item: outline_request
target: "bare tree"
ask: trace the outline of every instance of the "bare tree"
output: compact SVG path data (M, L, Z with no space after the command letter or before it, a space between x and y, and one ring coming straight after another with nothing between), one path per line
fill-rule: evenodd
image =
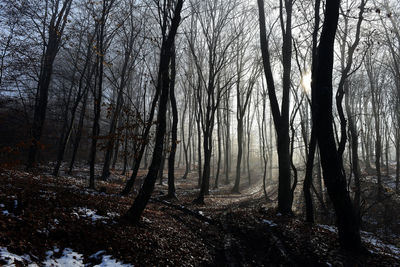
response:
M157 125L153 158L147 175L137 197L125 216L130 222L135 223L139 222L141 216L151 196L161 163L164 144L164 137L166 130L166 117L167 105L169 94L170 81L169 70L171 58L173 56L173 52L172 52L178 27L181 19L181 12L183 4L183 0L178 0L174 8L174 12L169 31L166 38L162 42L160 57L159 72L162 77L157 85L160 89L161 93L160 98L157 119ZM168 15L169 7L168 9L164 9L163 16L167 17Z
M342 247L354 251L360 251L361 247L360 228L359 220L356 214L349 195L346 184L346 178L342 170L339 156L334 137L332 109L332 78L334 45L335 37L338 21L340 0L329 0L326 5L324 21L317 53L316 67L313 69L312 96L313 119L320 152L324 181L335 210L337 218L337 224L339 232L339 242Z
M199 49L205 49L207 58L206 64L202 65L200 56L193 40L188 37L189 45L194 58L200 83L196 95L199 113L198 117L203 135L204 162L201 180L201 187L199 195L195 201L197 203L204 204L204 195L209 194L209 189L212 149L213 134L215 115L226 89L231 85L232 77L223 80L221 75L224 68L229 64L232 59L229 53L231 46L237 35L231 33L223 34L225 31L229 31L229 27L234 15L236 2L230 0L228 4L221 1L204 1L191 4L195 5L194 14L198 20L202 34L199 38L203 38L202 43L205 46Z
M45 1L45 19L48 15L50 19L48 25L46 19L43 22L43 29L41 33L43 40L43 52L41 61L40 70L35 101L35 105L34 114L31 132L32 140L28 155L27 166L28 169L33 167L35 163L37 153L39 148L39 144L43 129L44 122L45 122L48 99L48 95L50 83L53 72L53 64L60 47L62 35L64 31L71 8L72 0L63 0L62 2L58 1L53 2ZM49 15L48 12L52 12Z
M270 102L271 110L277 135L277 145L279 169L278 207L279 212L286 214L291 213L292 209L290 161L289 147L290 143L289 132L289 114L290 94L291 72L292 40L292 12L293 0L280 1L279 9L280 13L279 17L280 21L282 37L282 65L283 69L282 80L282 95L281 106L280 108L276 93L276 87L272 71L269 47L269 36L267 36L266 28L264 4L264 0L258 0L260 31L260 42L261 46L264 70L268 89L268 94ZM285 9L286 16L284 19L283 11Z

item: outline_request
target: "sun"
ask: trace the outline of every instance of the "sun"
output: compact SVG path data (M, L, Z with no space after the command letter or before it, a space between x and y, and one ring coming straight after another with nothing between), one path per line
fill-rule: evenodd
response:
M302 72L300 83L302 88L303 88L304 92L309 95L311 92L311 71L309 70L304 70L306 71Z

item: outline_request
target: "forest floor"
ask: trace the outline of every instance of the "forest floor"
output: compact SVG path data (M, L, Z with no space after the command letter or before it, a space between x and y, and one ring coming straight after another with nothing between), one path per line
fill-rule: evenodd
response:
M120 219L133 202L135 192L125 198L119 195L126 178L114 172L108 182L97 181L98 191L87 189L87 169L81 167L70 176L62 175L56 178L50 175L50 169L43 168L34 172L26 172L21 169L0 169L0 266L126 266L134 265L139 266L400 266L400 248L383 242L371 233L362 232L363 243L368 252L362 255L353 255L341 250L337 241L337 231L335 227L326 225L308 225L296 216L281 216L272 203L266 201L260 185L244 188L241 194L230 194L231 186L221 185L219 189L211 189L211 195L205 198L206 205L201 206L192 204L198 192L195 172L185 180L180 179L183 170L177 170L176 186L178 200L165 200L167 186L157 184L153 196L144 213L140 225L131 225ZM268 194L273 197L276 193L269 185ZM143 179L144 172L140 172L137 184Z

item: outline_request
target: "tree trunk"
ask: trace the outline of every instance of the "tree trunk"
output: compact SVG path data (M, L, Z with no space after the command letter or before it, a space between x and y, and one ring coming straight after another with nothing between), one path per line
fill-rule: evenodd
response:
M72 155L69 167L68 174L71 174L72 172L73 166L75 162L76 157L80 142L81 139L84 122L86 110L86 106L89 92L88 93L88 88L85 92L85 93L81 108L80 117L79 119L77 133L74 142Z
M355 213L349 194L346 188L346 179L342 171L339 157L335 142L333 127L332 102L332 81L333 59L335 35L338 22L340 0L331 0L326 2L325 16L318 49L318 53L317 64L313 71L312 93L313 101L313 121L320 150L321 162L323 170L324 181L335 210L337 218L337 224L339 232L339 241L342 248L354 251L360 251L361 247L360 228L359 220Z
M127 164L128 166L128 128L125 129L124 146L123 163L123 169L121 174L124 175L125 175L128 167ZM127 121L128 123L128 118Z
M221 121L221 116L219 108L217 111L217 127L218 125L217 131L217 135L218 151L217 168L217 172L216 174L214 188L217 189L219 185L220 168L221 164L222 150L221 129L222 128Z
M94 104L94 116L92 129L91 144L90 152L89 157L90 173L89 182L89 188L94 189L95 187L95 167L97 148L97 143L100 132L100 128L101 106L103 90L104 63L105 54L106 54L105 34L106 18L111 8L113 1L107 3L103 0L102 14L99 24L99 29L96 35L96 40L98 47L96 58L96 66L95 85L93 90Z
M203 138L204 140L204 164L202 180L200 190L199 196L194 200L194 203L199 204L204 204L204 196L209 194L209 187L211 158L212 150L212 146L210 146L210 140L212 140L212 136L208 129L206 131Z
M345 103L346 111L348 119L348 123L350 134L351 150L352 166L352 170L354 177L355 190L354 191L355 195L354 196L354 205L355 211L358 217L360 214L360 202L361 194L360 175L360 171L358 151L358 135L356 127L356 124L354 120L354 115L351 109L350 104L350 97L348 87L348 83L346 83L345 90L346 93L345 98Z
M122 121L123 116L121 116L119 120L118 127L119 128L116 137L116 141L117 141L115 145L113 156L112 165L112 169L115 169L118 158L119 152L120 143L121 139L121 135Z
M258 0L260 31L260 42L261 46L264 70L267 83L268 91L270 102L271 110L277 134L277 145L279 172L278 199L278 211L284 214L292 213L291 202L291 180L289 146L290 148L289 127L290 82L292 45L291 23L292 5L292 1L285 1L286 19L285 25L283 25L283 18L281 18L281 24L283 40L282 53L283 70L282 87L282 92L281 111L276 95L275 87L270 58L268 41L266 31L264 8L264 0ZM280 5L280 11L282 12L283 8L281 0Z
M242 118L238 118L238 129L237 127L238 133L237 131L238 137L238 151L237 158L236 173L236 177L235 181L234 186L232 189L232 193L236 193L238 194L240 193L239 188L240 184L241 168L242 151L243 143L243 118L241 117Z
M163 153L161 162L159 171L157 177L158 175L159 185L163 185L163 175L165 167L165 161L167 152L165 148L164 147L164 151ZM166 139L169 140L169 138ZM167 141L166 143L168 143Z
M197 144L198 162L198 185L199 189L201 187L202 179L202 164L201 145L201 131L200 120L200 116L198 113L196 118L197 126Z
M230 146L230 122L229 103L229 94L226 98L225 105L225 114L226 112L225 121L226 129L225 150L225 154L224 158L225 162L225 184L228 185L229 183L229 178L231 167L230 162L231 156L230 151L231 153Z
M400 171L400 133L399 129L397 129L396 134L396 175L395 179L396 183L396 193L398 194L400 191L399 185Z
M133 204L127 213L126 218L133 223L138 223L143 212L152 194L161 163L164 144L164 137L166 130L166 116L170 82L168 72L174 41L180 21L180 15L182 8L183 0L178 0L175 9L174 16L172 19L169 33L161 48L160 63L161 82L157 85L161 87L161 93L157 118L157 125L155 143L152 161L148 173L140 190ZM166 12L163 16L167 16Z
M175 48L172 48L171 63L171 75L169 93L171 105L173 121L172 124L172 129L171 133L172 137L171 143L172 143L171 147L171 151L168 160L168 197L172 198L176 198L175 182L174 171L175 157L177 146L177 138L178 116L177 106L176 102L174 89L175 89L176 66L175 59L176 55L175 52Z
M27 169L34 167L36 160L36 156L41 144L40 141L42 135L43 127L45 120L48 101L48 96L49 88L53 71L53 63L58 52L61 41L62 34L69 14L72 0L65 0L59 13L54 13L51 18L49 28L48 26L49 34L47 44L45 46L45 50L41 64L41 66L35 101L34 115L31 133L32 140L29 150L27 164Z
M306 168L306 172L304 181L303 186L303 190L305 199L306 209L306 221L312 223L314 223L314 213L313 202L311 192L311 188L313 177L313 171L314 159L317 141L314 127L312 127L311 133L311 137L309 145L309 150L307 158Z

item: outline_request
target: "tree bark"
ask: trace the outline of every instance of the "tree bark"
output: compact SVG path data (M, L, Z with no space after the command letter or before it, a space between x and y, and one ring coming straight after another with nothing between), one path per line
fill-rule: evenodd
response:
M177 136L178 118L178 114L176 101L174 89L175 89L176 65L175 59L176 55L174 46L171 51L172 55L171 56L171 62L170 66L171 70L171 75L169 93L170 100L171 104L172 116L173 117L171 135L172 138L171 143L172 143L171 147L171 151L169 155L168 162L168 197L172 198L176 198L175 180L174 173L175 158L177 146Z
M317 53L317 64L313 71L312 93L313 101L313 120L315 127L318 143L320 150L321 162L323 170L324 181L328 191L329 196L333 204L337 218L337 223L339 234L339 241L342 248L353 251L361 251L360 223L355 213L353 205L346 187L346 179L342 171L338 151L336 147L333 129L332 100L332 81L333 59L335 35L338 22L340 0L328 0L326 4L324 21Z
M53 71L53 64L61 43L61 39L71 7L72 0L65 0L59 14L57 9L53 14L48 27L49 35L43 56L37 89L37 93L35 101L35 105L33 122L31 130L31 143L28 154L27 165L26 164L27 169L31 169L36 164L36 156L40 146L40 140L42 135L43 127L45 121L48 101L48 96L49 88Z
M222 147L221 132L222 125L221 124L221 113L219 108L217 111L217 126L218 124L217 133L218 152L217 167L217 172L216 174L214 188L217 189L219 185L219 180L221 163L222 151Z
M111 0L110 2L103 0L101 17L99 22L95 24L99 24L99 28L96 34L96 41L98 46L98 50L96 54L96 66L95 85L93 89L94 103L94 116L92 130L91 142L91 146L89 156L90 173L89 182L89 188L94 189L95 187L95 167L97 148L97 143L100 132L100 128L101 106L103 90L104 63L106 51L105 37L105 33L106 19L112 7L115 0Z
M279 170L278 203L278 211L284 214L292 213L291 200L291 180L289 146L290 148L289 127L290 79L291 65L292 43L291 25L292 1L290 0L285 1L286 17L286 30L283 20L283 5L281 1L280 6L280 13L283 41L282 54L283 70L281 111L278 103L272 70L271 66L268 41L266 31L264 8L264 0L258 0L260 32L260 41L265 75L267 83L269 99L270 99L271 110L277 135L277 146Z
M81 109L80 116L78 124L77 132L75 138L73 146L73 150L72 155L69 166L68 174L71 174L73 169L73 168L76 158L77 153L81 139L84 122L86 110L86 106L89 92L86 90L82 104Z
M164 137L166 130L166 116L170 82L168 73L169 65L172 54L172 50L175 38L181 17L180 16L183 4L183 0L178 0L175 8L174 15L172 19L169 33L161 48L160 63L159 67L162 78L162 82L157 85L162 87L160 89L161 93L157 118L157 126L153 156L149 171L139 192L133 204L127 212L126 217L131 223L138 223L143 212L151 196L161 164L164 144Z

